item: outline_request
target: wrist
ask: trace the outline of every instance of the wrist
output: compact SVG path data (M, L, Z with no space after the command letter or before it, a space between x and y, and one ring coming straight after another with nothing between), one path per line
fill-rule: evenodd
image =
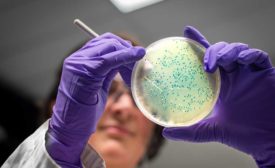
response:
M97 117L95 112L96 108L96 105L86 105L80 104L70 100L61 101L59 96L53 109L53 115L50 121L47 133L46 148L50 156L62 167L81 167L81 163L80 158L81 154L84 149L89 137L96 129L97 121ZM66 166L68 165L74 165L72 166Z
M81 160L81 155L84 149L86 143L68 143L68 141L65 142L53 133L53 131L49 129L46 134L45 145L46 149L48 153L54 161L62 167L68 167L72 168L77 167L77 168L82 167Z

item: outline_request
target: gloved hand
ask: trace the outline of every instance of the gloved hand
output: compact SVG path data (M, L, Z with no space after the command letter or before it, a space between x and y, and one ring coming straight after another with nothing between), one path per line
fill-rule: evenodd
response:
M204 58L205 71L212 73L219 67L221 78L221 88L219 97L211 116L194 125L188 127L170 128L164 128L163 135L167 138L177 140L184 140L194 142L209 142L214 141L222 143L251 155L256 161L259 167L264 168L270 167L275 167L275 70L272 66L267 53L258 49L254 49L245 44L239 43L233 43L219 42L211 46L207 41L197 30L191 27L186 27L183 35L200 43L207 48Z
M124 68L127 67L127 71L123 74L125 78L131 78L126 75L131 75L131 65L144 56L145 50L141 47L134 47L128 42L110 33L107 33L92 40L87 43L80 49L64 60L62 74L57 96L56 103L53 109L53 115L50 122L47 134L46 148L51 157L60 165L63 167L81 167L80 156L90 135L95 132L97 123L104 110L107 98L109 87L113 78L120 68Z

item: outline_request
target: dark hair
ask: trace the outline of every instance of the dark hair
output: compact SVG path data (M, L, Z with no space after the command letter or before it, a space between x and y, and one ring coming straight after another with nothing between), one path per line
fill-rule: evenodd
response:
M156 157L160 150L162 145L164 144L165 140L162 135L162 133L163 127L156 124L154 129L152 137L147 148L146 154L145 154L144 158L146 158L146 160L150 161ZM45 118L50 118L52 111L52 107L51 105L53 101L55 101L57 95L59 83L60 77L61 79L62 70L62 66L60 66L56 80L52 90L51 91L47 99L44 107L45 111ZM130 36L124 33L117 33L117 35L126 40L130 41L135 46L139 45L138 44L137 40L132 39ZM80 49L86 42L82 42L74 48L71 51L69 55L74 52ZM112 92L112 89L115 88L116 83L114 82L113 82L110 89L110 92ZM142 161L141 159L140 164L142 164L143 160Z

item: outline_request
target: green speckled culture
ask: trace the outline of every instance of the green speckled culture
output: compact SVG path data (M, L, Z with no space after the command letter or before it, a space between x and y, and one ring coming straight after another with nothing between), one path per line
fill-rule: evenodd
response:
M203 69L203 58L205 49L196 43L188 39L180 37L172 37L160 40L154 43L147 48L146 56L137 64L133 72L132 81L132 90L135 101L137 105L140 109L148 118L157 123L164 126L185 126L193 124L207 116L212 109L218 95L220 84L218 72L211 74L206 73Z

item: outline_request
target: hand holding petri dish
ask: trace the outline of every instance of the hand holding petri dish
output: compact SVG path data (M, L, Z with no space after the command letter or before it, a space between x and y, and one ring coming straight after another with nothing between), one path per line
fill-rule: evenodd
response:
M137 62L132 73L132 85L131 89L135 103L144 115L154 123L167 127L171 127L188 126L196 123L207 117L211 112L217 100L220 89L220 75L218 70L212 74L206 73L203 68L203 58L206 49L201 45L195 41L184 37L169 37L157 41L148 46L146 50L146 54L143 59ZM74 22L80 29L85 31L91 36L98 37L99 35L77 18Z
M203 68L203 58L206 49L198 43L190 39L182 37L169 37L157 41L148 46L146 50L146 54L144 58L136 63L132 73L132 86L131 88L134 100L138 107L147 118L156 123L163 126L168 127L188 126L194 124L207 117L211 112L215 104L219 94L220 86L220 76L218 71L212 74L206 73Z

